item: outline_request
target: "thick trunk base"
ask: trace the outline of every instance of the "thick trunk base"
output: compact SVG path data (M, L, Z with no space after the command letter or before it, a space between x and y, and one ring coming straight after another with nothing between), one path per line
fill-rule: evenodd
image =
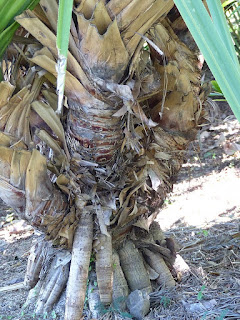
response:
M75 237L72 256L68 250L53 248L46 240L42 240L33 246L29 257L25 281L26 286L32 288L23 309L34 307L34 311L37 315L56 314L61 319L68 319L69 297L73 299L70 305L72 308L71 319L80 319L82 312L87 319L98 319L106 313L111 312L123 316L127 313L137 317L135 308L144 316L150 309L145 306L141 312L133 297L137 295L140 305L144 306L149 299L149 294L160 288L173 288L180 277L181 272L187 270L181 270L181 266L175 263L177 255L173 240L165 237L157 222L152 223L148 232L144 232L136 226L132 231L130 236L112 249L111 239L106 236L94 246L94 252L91 257L83 254L85 249L80 239L88 228L82 222ZM89 276L81 277L83 266L85 266L85 273L89 272ZM80 282L85 281L84 292ZM111 258L108 263L107 258L109 250ZM100 258L103 250L104 261ZM71 276L75 269L76 277ZM79 314L74 313L77 307ZM91 253L91 247L86 251ZM79 296L78 300L73 298Z

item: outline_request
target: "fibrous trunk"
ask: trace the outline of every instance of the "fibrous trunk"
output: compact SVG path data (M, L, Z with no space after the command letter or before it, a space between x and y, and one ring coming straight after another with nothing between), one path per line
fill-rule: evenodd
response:
M29 262L27 284L32 287L38 280L46 285L47 290L41 294L37 305L38 311L49 310L63 290L69 273L66 296L65 319L80 319L84 305L89 266L93 256L95 271L91 271L89 287L93 285L91 280L96 270L97 284L93 300L89 289L89 306L96 305L96 295L105 307L115 299L126 298L129 291L140 290L146 294L150 293L155 283L169 288L176 284L171 274L176 254L171 241L166 240L160 228L153 221L183 162L183 152L195 134L203 115L200 91L200 72L196 55L178 39L172 27L177 15L171 0L97 1L77 1L71 28L70 45L65 90L68 100L61 121L55 113L56 105L56 96L52 90L45 91L41 86L44 82L50 88L56 76L57 50L55 44L56 37L51 30L56 30L56 1L41 1L38 14L28 11L15 18L39 43L26 53L28 63L37 65L45 71L37 74L35 69L29 69L28 79L35 80L12 97L15 87L3 81L0 85L2 96L0 103L0 196L24 218L44 232L54 245L72 251L72 258L69 272L69 260L61 264L62 268L51 273L51 279L41 276L41 270L46 264L43 257L36 248L36 257ZM61 281L61 271L64 275Z

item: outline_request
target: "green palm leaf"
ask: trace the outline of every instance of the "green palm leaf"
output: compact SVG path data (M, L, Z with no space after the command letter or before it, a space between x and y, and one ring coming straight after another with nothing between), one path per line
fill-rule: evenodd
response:
M240 69L239 64L237 61L236 53L232 49L230 33L226 31L226 25L224 15L218 13L222 10L220 1L216 0L214 5L210 5L209 9L212 17L211 19L201 0L175 0L176 5L187 25L204 57L229 104L238 120L240 121L240 108L239 104L240 98ZM209 3L214 1L208 1Z

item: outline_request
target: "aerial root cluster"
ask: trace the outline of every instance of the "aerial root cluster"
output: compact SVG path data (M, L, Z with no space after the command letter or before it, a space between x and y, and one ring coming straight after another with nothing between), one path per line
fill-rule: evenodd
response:
M65 295L65 319L80 319L86 302L93 317L99 316L101 312L101 307L105 309L112 303L117 304L119 310L125 311L127 295L136 290L141 290L144 295L149 294L160 286L170 288L175 286L176 274L174 267L174 263L176 256L172 249L167 247L167 242L157 222L153 222L148 233L143 238L143 231L136 227L129 238L120 244L112 246L112 240L110 236L100 234L97 238L93 240L93 223L91 214L86 214L81 217L76 231L71 255L67 250L50 247L50 243L44 240L35 244L30 253L25 281L26 286L33 288L30 292L26 305L32 303L35 298L35 312L39 314L53 310L58 304L58 300ZM31 295L34 289L35 297ZM87 297L84 296L87 291Z

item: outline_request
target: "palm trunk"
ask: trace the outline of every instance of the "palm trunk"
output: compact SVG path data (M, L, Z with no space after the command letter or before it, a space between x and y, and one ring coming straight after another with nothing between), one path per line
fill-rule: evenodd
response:
M100 300L105 305L110 305L113 296L119 298L118 282L121 286L124 298L128 291L126 283L131 291L140 290L146 294L150 293L155 283L169 287L176 285L171 273L175 258L175 253L165 240L160 228L152 223L167 193L171 190L174 179L183 162L183 153L189 142L195 137L197 127L203 115L200 91L200 72L196 55L179 40L172 27L176 19L180 19L173 9L173 1L158 0L92 1L80 1L74 12L74 22L71 29L70 49L66 79L66 91L69 109L62 118L65 134L62 125L50 107L36 101L36 95L20 91L25 102L21 110L15 106L19 104L17 95L8 100L12 93L12 87L2 83L5 96L0 104L1 145L0 196L32 224L42 229L55 244L71 250L73 255L68 279L65 319L80 319L84 303L93 238L93 248ZM26 12L15 19L45 47L35 53L29 60L47 71L46 78L52 81L50 73L56 76L55 63L57 52L55 45L55 35L31 12ZM49 285L48 296L40 292L41 310L48 310L60 295L66 282L60 280L58 267L47 282L56 283L58 287ZM41 1L42 8L52 29L56 31L56 1ZM40 266L46 264L38 252L36 261L37 267L28 269L34 276L28 274L28 278L42 280ZM16 119L24 112L30 115L23 122L24 130L16 130ZM51 106L53 93L43 93ZM45 156L31 148L37 145ZM62 272L68 272L68 259ZM112 256L118 270L114 272ZM16 146L26 149L17 152ZM18 139L25 141L19 145ZM145 41L149 43L147 49Z

